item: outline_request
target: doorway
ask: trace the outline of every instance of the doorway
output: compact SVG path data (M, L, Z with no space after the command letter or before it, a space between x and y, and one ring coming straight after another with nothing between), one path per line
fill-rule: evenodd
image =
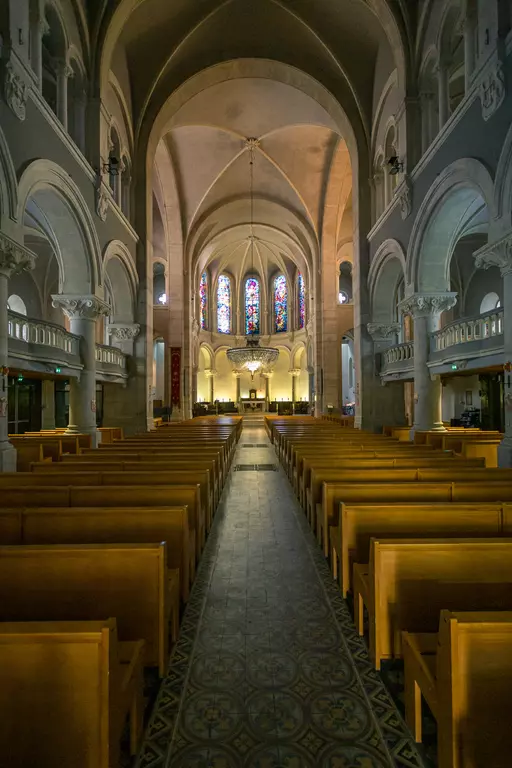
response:
M25 379L21 375L18 377L9 377L8 384L8 430L9 434L23 434L30 431L39 431L41 428L41 381L37 379Z
M504 400L503 396L504 386L504 374L502 372L490 374L480 374L479 380L481 404L481 426L483 430L493 430L504 431Z

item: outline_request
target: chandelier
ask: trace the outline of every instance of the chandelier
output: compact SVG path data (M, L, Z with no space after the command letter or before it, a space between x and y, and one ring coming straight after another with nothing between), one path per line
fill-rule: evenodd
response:
M227 354L228 359L232 362L236 369L245 369L250 371L253 380L255 372L263 368L268 368L278 359L279 351L277 348L265 347L260 347L258 336L254 334L246 337L246 347L228 349ZM253 181L254 149L260 145L258 139L252 138L247 138L246 144L249 154L250 188L250 233L249 237L252 269L254 272L254 243L256 239L254 235L254 202Z
M269 368L277 359L279 355L279 350L275 348L259 346L259 338L255 336L246 337L246 347L232 348L227 350L227 357L237 370L244 368L250 371L253 380L255 372L263 368Z

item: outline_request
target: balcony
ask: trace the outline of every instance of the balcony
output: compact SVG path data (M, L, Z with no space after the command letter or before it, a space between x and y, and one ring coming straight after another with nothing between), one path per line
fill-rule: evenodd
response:
M503 309L501 308L480 315L461 319L453 322L431 335L428 366L432 374L442 374L454 370L477 370L486 367L503 365L503 342L504 320ZM414 369L414 342L406 342L389 348L383 352L380 374L384 381L412 378Z
M9 366L12 368L43 373L54 373L56 368L60 368L62 375L76 376L83 367L80 355L80 337L70 333L60 326L41 320L31 319L9 310L8 315L8 342ZM127 356L115 347L96 345L97 378L106 381L123 381L127 379Z
M412 378L414 367L414 342L405 342L389 348L382 353L382 362L380 374L384 379L391 380L405 378Z
M463 359L472 367L480 363L485 365L494 364L494 360L489 360L485 358L503 357L503 309L501 308L474 317L464 318L453 322L431 335L430 346L431 351L429 360L430 364L451 364Z

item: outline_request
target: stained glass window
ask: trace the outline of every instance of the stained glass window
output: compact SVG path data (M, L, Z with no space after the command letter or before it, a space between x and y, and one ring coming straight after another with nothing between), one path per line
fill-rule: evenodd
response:
M305 327L305 285L304 278L300 272L298 275L298 328L301 329Z
M275 332L287 332L288 308L288 293L287 284L285 276L281 274L274 279L274 318Z
M230 278L226 275L220 275L219 278L217 290L217 328L219 333L231 333L231 283Z
M245 285L245 331L246 335L255 334L260 334L260 292L259 281L254 278L247 278Z
M199 291L200 309L200 326L202 330L206 330L208 326L208 280L206 270L201 276Z

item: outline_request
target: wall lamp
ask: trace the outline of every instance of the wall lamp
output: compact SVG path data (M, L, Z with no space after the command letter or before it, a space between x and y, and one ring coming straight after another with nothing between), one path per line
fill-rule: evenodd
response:
M404 164L399 160L398 156L391 156L388 161L388 166L390 166L390 172L389 170L390 175L396 175L399 173L403 172Z

